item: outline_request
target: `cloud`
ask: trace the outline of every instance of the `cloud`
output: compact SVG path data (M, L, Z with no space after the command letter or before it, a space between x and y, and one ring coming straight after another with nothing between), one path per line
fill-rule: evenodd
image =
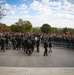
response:
M14 15L16 12L15 10L11 10L10 13Z
M73 6L74 8L74 4L71 4L68 0L54 1L53 2L50 0L51 1L47 0L43 0L40 2L36 0L37 1L33 1L33 2L30 6L32 10L37 11L38 14L39 12L39 15L32 17L31 16L32 19L31 18L32 24L33 22L34 26L38 26L39 24L39 26L43 24L44 23L48 23L54 27L74 27L73 25L74 25L73 21L74 19L74 14L73 10L74 12ZM34 18L34 23L33 21L32 18L33 20Z
M7 0L0 0L0 3L2 3L6 1Z
M52 2L48 0L42 0L41 2L37 1L33 1L33 3L31 5L32 10L38 11L37 12L41 15L53 15L53 12L55 16L56 14L59 18L59 16L62 17L64 15L64 17L67 17L65 15L68 14L72 15L73 14L74 14L73 12L74 10L74 4L72 4L69 2L67 1L69 0L63 0L63 2L59 1L54 1ZM68 13L71 12L72 14ZM63 11L64 11L64 12L63 13ZM70 17L71 19L71 16ZM68 18L69 18L69 17L68 16Z
M19 10L19 14L27 14L29 12L28 8L29 7L24 4L23 4L19 6L17 10L18 12Z
M33 1L33 2L30 6L33 10L37 11L39 14L46 15L50 15L51 11L50 7L47 5L47 4L43 4L44 2L45 1L41 1L43 2L41 3L37 1ZM45 3L47 2L48 1L45 2Z
M21 13L19 14L24 13L22 14L27 13L28 13L27 6L24 4L18 5L20 6L12 5L6 3L4 6L6 11L7 11L6 14L10 14L14 15L16 13ZM9 12L8 13L8 11L9 11Z
M63 27L61 28L66 27L70 27L74 28L73 24L74 26L74 22L73 21L74 19L69 20L71 19L67 19L54 16L44 16L40 15L38 16L29 16L26 18L23 17L24 20L26 20L26 19L30 21L32 23L33 27L40 27L44 24L47 23L53 27L57 27L60 28Z
M49 0L42 0L42 3L46 3L45 4L49 3Z
M4 4L5 9L11 9L11 6L10 5L6 3L5 6Z
M27 8L27 6L25 4L21 4L23 5L20 5L20 9L22 9L22 10Z
M48 23L49 24L53 27L73 27L74 29L74 21L73 23L74 19L74 4L73 4L67 0L60 0L56 1L48 0L40 0L42 1L38 0L33 0L33 2L28 5L25 3L23 3L17 6L18 5L13 5L5 4L5 8L7 9L7 15L3 21L4 22L8 24L8 25L14 23L15 21L16 23L18 19L21 18L25 20L28 20L32 22L34 28L35 27L41 27L44 23ZM9 21L11 22L8 22Z
M65 10L74 11L74 4L73 4L67 0L64 0L63 3L63 7Z
M65 18L66 17L70 19L74 19L74 15L69 14L65 14Z

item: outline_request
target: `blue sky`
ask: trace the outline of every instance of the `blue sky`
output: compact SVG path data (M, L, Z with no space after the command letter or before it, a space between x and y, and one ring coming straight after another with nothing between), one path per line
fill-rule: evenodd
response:
M0 0L1 1L0 4L1 5L3 5L5 10L4 13L5 11L6 16L0 20L1 22L6 24L10 26L12 24L13 24L19 20L17 19L21 19L30 21L32 23L33 27L40 27L45 23L47 23L53 27L57 27L61 28L66 27L74 28L74 21L73 23L74 19L74 0L4 0Z

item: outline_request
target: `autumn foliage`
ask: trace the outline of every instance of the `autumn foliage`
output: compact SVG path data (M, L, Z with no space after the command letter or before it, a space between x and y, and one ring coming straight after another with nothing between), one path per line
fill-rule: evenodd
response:
M4 24L0 23L0 32L11 32L11 31L10 27L9 27Z

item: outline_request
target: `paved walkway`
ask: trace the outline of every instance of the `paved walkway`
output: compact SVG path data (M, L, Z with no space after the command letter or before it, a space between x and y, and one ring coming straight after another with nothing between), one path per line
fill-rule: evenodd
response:
M16 67L0 67L0 75L74 75L74 68L26 68L18 67L20 68Z
M63 48L56 47L52 48L53 52L48 54L48 56L43 56L44 50L44 48L40 47L40 53L35 52L30 56L26 55L22 50L6 50L6 52L0 52L0 66L3 67L74 67L74 50L67 49ZM36 49L35 50L36 52Z

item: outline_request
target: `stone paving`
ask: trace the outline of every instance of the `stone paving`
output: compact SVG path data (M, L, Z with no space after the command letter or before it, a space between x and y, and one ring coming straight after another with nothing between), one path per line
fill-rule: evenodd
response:
M74 67L74 50L67 49L65 48L53 47L52 50L53 52L48 54L48 56L43 56L44 50L44 48L42 47L40 47L40 53L37 53L36 50L36 48L34 52L31 56L26 55L22 50L15 50L9 49L11 50L6 50L6 52L0 52L0 66L3 67Z
M0 67L0 75L74 75L74 68L26 68L18 67L20 68L16 67Z

